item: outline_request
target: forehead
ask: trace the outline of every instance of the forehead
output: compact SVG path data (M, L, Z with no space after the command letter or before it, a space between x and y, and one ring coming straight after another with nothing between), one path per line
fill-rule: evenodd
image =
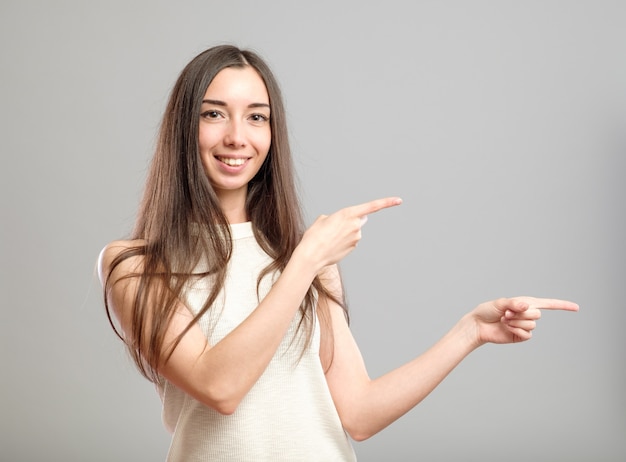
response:
M217 73L205 92L205 98L212 99L216 99L235 102L240 100L245 102L264 103L269 104L269 96L264 82L255 69L249 66L239 68L233 67L226 68Z

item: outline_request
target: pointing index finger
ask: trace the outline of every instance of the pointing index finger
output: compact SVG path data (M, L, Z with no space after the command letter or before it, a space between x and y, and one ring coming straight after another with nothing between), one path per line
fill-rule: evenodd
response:
M542 298L540 299L536 299L529 303L529 305L539 309L554 310L577 311L579 310L579 306L575 303L570 301L557 299L550 299Z
M356 216L363 217L372 213L374 213L383 209L399 205L402 203L402 199L398 197L388 197L384 198L375 200L350 207L350 209Z

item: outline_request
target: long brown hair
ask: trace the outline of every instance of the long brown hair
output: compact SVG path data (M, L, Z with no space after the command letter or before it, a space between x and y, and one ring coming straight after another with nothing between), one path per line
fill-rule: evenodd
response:
M135 256L143 256L142 271L125 277L140 278L133 306L129 337L124 337L114 323L108 302L111 278L106 278L104 299L107 316L117 335L124 340L140 372L153 383L160 380L158 372L165 351L167 360L182 337L211 307L224 283L227 265L232 251L230 229L217 197L202 167L198 145L199 118L202 100L211 81L223 68L252 66L262 78L268 91L270 106L271 147L264 164L248 186L246 213L252 224L256 240L273 261L260 275L258 282L267 274L285 268L305 229L297 191L282 96L277 82L268 66L256 53L229 45L220 45L200 53L185 66L172 89L161 124L155 152L149 171L132 238L144 242L120 253L112 262L109 274L125 259ZM187 282L195 277L210 277L213 285L204 305L173 345L164 350L164 335ZM299 327L308 326L307 345L314 327L316 294L332 298L345 307L345 303L329 292L320 278L316 277L300 308L302 315ZM206 271L198 274L196 267L201 258L207 262ZM326 328L330 327L327 316L319 316Z

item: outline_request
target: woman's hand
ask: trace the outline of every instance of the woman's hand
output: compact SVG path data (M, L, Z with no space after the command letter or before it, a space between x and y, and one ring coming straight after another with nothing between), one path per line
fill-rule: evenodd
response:
M481 304L468 314L474 320L476 327L476 343L480 345L486 343L498 343L498 344L519 342L531 339L537 320L541 319L541 309L573 311L578 311L578 305L572 302L564 300L527 297L517 297L513 298L503 298Z
M397 197L389 197L342 209L330 215L323 215L317 218L313 224L306 230L297 250L311 259L318 271L327 266L337 263L355 248L361 238L361 228L367 219L368 215L383 209L399 205L402 201Z

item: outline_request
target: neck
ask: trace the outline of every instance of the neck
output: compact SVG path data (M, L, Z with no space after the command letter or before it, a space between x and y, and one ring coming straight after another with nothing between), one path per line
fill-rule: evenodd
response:
M248 221L248 219L245 208L246 195L247 191L237 190L239 191L220 191L218 194L221 208L227 219L230 224L242 223Z

